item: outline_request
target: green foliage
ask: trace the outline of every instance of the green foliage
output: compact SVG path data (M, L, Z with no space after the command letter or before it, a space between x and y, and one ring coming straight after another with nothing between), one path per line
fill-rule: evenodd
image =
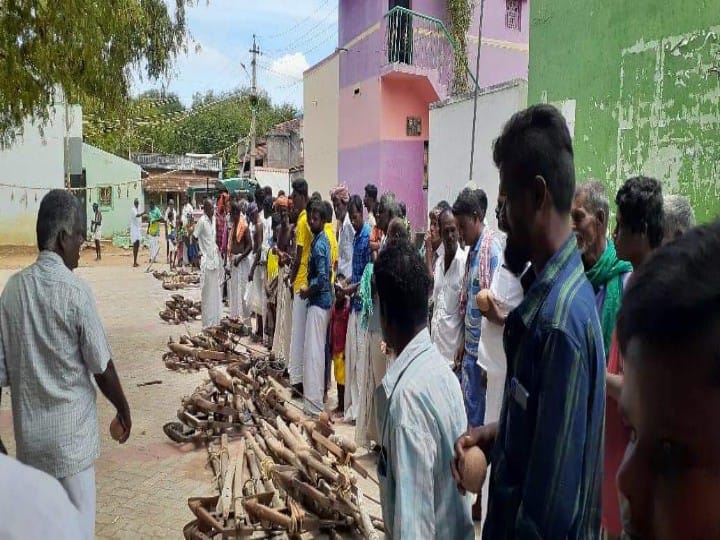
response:
M59 90L70 103L94 101L99 112L107 113L127 106L132 68L143 68L145 75L153 80L167 74L175 55L186 48L185 8L196 0L124 0L102 1L70 0L1 0L0 5L0 136L6 144L29 114L47 121L48 107L54 101ZM168 5L174 3L174 11Z
M447 8L450 26L449 30L455 43L454 52L454 83L453 92L457 94L467 92L469 88L467 72L467 33L469 29L475 4L474 0L447 0Z
M191 108L185 110L174 94L163 95L153 91L147 92L130 102L118 115L100 117L91 110L85 113L89 120L85 127L85 138L89 143L125 157L129 151L150 151L151 141L155 152L179 154L192 153L203 153L214 154L229 147L221 156L227 164L234 155L237 169L237 146L231 146L249 135L252 113L252 107L249 88L241 88L232 92L217 94L212 91L194 96ZM260 94L257 103L257 135L262 138L275 124L294 118L297 112L292 105L274 106L266 94Z

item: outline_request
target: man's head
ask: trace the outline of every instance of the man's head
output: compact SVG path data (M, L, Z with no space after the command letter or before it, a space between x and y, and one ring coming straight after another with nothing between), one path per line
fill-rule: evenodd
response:
M205 214L208 218L212 219L213 215L213 202L210 198L206 198L203 203L203 210Z
M98 207L99 208L97 203L93 203L92 206L93 211L96 212L98 211Z
M149 204L149 206L150 210L154 210L156 206L154 202L154 201L151 200Z
M618 258L632 262L635 267L640 266L647 258L653 250L661 244L663 237L663 197L660 183L656 179L641 176L628 179L618 191L615 200L617 206L616 225L613 235Z
M344 221L347 211L347 207L350 197L348 188L344 185L340 185L330 190L330 195L336 218L340 222Z
M451 210L445 210L440 214L439 223L440 233L446 254L455 254L458 247L459 232L456 218L454 214Z
M400 200L398 200L399 213L399 217L405 219L407 215L407 207L404 201Z
M173 199L169 199L168 202L168 207L174 207L174 201Z
M43 198L39 207L36 230L39 251L53 251L60 256L68 269L73 270L78 266L80 251L83 241L82 226L80 212L80 206L77 198L67 191L58 189L49 191Z
M135 198L133 203L135 208L137 209L139 206L139 200L136 198Z
M364 189L364 196L363 203L369 214L373 214L375 211L375 207L377 202L378 194L378 188L373 184L367 184Z
M284 195L280 195L274 202L274 207L275 211L279 213L280 219L280 223L283 225L287 225L289 222L289 200Z
M306 180L302 179L297 179L292 182L292 190L290 199L295 213L299 215L303 209L307 208L308 196L308 185Z
M363 207L363 203L358 195L352 195L349 200L348 205L348 210L351 223L356 233L360 231L364 224Z
M694 212L689 200L681 195L675 194L673 195L665 195L663 203L664 225L663 244L667 243L682 235L690 229L695 226L695 219Z
M323 201L323 206L324 210L323 219L324 217L325 224L331 224L333 220L333 205L328 201Z
M380 253L374 266L374 278L378 293L381 325L384 340L399 355L402 351L402 347L420 330L427 325L427 301L430 279L426 265L421 259L418 252L410 242L403 240L389 243Z
M573 230L576 236L578 248L581 254L585 269L588 270L594 266L601 257L607 246L607 233L609 213L609 200L604 184L598 181L591 180L581 183L576 190L571 209L571 221Z
M264 199L263 202L263 211L265 216L268 217L272 214L273 208L273 201L272 197L266 194Z
M452 211L456 220L460 235L464 243L472 249L481 235L488 204L485 192L481 189L475 189L465 188L458 196L452 208Z
M338 271L336 278L335 298L336 304L339 307L343 306L346 302L346 298L345 289L339 284L343 284L346 280L346 276Z
M233 223L237 223L241 213L240 205L235 202L231 204L230 211L230 215L233 222Z
M572 141L565 120L559 111L553 106L543 104L532 106L513 115L494 144L493 159L499 170L500 179L499 194L500 211L505 213L504 218L507 224L507 237L506 246L519 257L528 261L535 246L546 245L552 230L567 226L572 199L575 191L575 178Z
M322 200L312 199L311 200L308 206L307 213L308 224L312 233L315 235L323 231L325 223L325 206Z
M387 192L382 195L379 202L377 204L375 213L377 220L377 227L384 232L383 233L387 234L388 226L392 219L400 216L400 208L396 196L391 192Z
M675 241L658 249L647 263L637 269L623 300L617 323L617 334L624 361L624 381L620 401L621 410L632 432L617 478L619 491L627 502L626 529L635 538L720 538L720 430L716 427L720 414L720 271L720 221L690 230Z
M400 217L396 217L391 220L388 226L387 235L388 241L396 241L400 240L409 241L409 233L405 221Z
M264 194L266 198L269 197L272 199L273 199L273 195L272 188L271 186L266 186L262 189L264 190Z

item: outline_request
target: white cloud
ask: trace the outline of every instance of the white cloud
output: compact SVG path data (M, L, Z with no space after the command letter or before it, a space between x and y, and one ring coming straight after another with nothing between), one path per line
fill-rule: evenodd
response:
M310 66L304 54L300 52L289 54L287 54L274 61L271 66L272 71L279 75L283 75L290 78L298 80L302 79L303 72L309 68Z

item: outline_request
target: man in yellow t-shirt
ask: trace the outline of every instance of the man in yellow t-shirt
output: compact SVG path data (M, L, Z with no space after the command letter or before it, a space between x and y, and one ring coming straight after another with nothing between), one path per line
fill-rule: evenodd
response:
M305 179L295 179L292 184L291 200L294 212L298 215L295 228L296 252L292 266L290 280L293 284L293 298L290 355L288 369L290 384L301 396L303 393L303 370L304 342L307 313L307 301L299 297L299 291L308 284L308 263L313 236L308 225L306 208L308 201L308 185Z

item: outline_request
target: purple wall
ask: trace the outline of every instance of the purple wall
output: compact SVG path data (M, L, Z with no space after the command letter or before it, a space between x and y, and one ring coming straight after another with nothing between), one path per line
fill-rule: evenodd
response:
M343 46L353 38L361 33L369 27L379 21L386 11L387 13L388 0L340 0L339 3L338 19L339 23L338 28L339 46Z
M409 220L415 229L426 228L426 206L427 192L422 189L423 173L423 155L424 145L423 141L411 140L413 141L383 141L351 149L340 150L338 163L339 177L348 187L351 193L362 195L364 186L369 183L377 184L379 192L393 191L407 206Z
M385 34L382 28L351 47L347 52L343 51L340 54L339 80L340 88L346 87L375 76L379 75L381 66L386 63L383 52L385 48L384 44Z

